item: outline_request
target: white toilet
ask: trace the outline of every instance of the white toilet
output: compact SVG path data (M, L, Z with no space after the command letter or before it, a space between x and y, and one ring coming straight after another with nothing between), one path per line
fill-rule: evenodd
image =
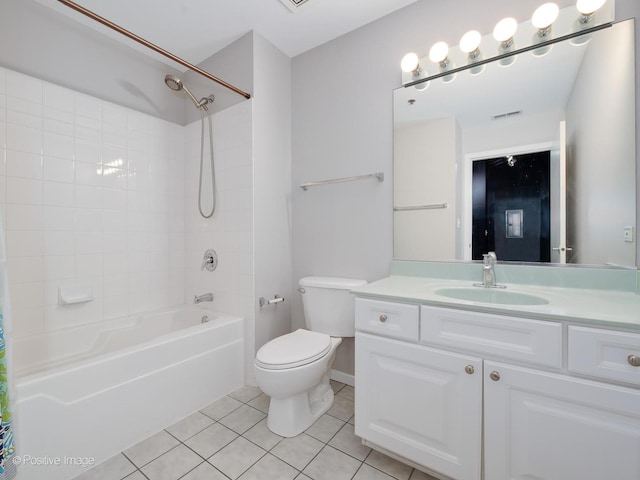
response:
M366 284L364 280L330 277L303 277L299 282L307 330L301 329L274 339L262 346L257 353L254 365L256 384L271 398L267 422L270 431L285 437L293 437L304 431L333 405L334 394L329 384L329 376L336 350L343 337L355 336L354 297L350 293L350 289Z

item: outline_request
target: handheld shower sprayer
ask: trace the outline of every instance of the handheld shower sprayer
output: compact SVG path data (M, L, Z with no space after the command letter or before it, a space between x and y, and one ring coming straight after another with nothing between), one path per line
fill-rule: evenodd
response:
M170 74L165 75L165 82L168 87L175 91L179 91L184 90L191 99L197 108L207 110L206 104L214 102L214 96L204 97L199 100L198 101L195 97L178 77Z

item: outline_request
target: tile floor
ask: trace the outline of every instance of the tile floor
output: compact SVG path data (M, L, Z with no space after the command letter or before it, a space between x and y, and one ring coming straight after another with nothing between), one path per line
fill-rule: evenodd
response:
M265 424L270 399L256 387L244 387L221 399L77 477L75 480L289 480L297 479L304 480L436 480L430 476L364 446L354 434L354 387L331 381L337 396L331 409L303 433L293 438L284 438L272 433Z

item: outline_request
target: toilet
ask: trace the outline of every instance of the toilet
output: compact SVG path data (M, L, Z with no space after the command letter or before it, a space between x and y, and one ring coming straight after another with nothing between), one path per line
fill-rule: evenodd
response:
M301 278L299 283L307 329L300 329L267 342L258 350L254 364L255 380L265 394L271 397L267 421L269 429L280 436L293 437L304 431L333 405L334 395L329 383L329 376L337 348L344 337L353 337L355 333L354 299L349 290L368 283L363 280L344 278L315 276Z

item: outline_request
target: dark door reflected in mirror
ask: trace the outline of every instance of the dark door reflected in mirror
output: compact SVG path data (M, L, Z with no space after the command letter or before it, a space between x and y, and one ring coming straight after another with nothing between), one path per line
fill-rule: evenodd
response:
M551 262L550 211L550 151L545 151L518 155L511 155L472 162L472 260L481 260L484 253L494 250L501 261Z

